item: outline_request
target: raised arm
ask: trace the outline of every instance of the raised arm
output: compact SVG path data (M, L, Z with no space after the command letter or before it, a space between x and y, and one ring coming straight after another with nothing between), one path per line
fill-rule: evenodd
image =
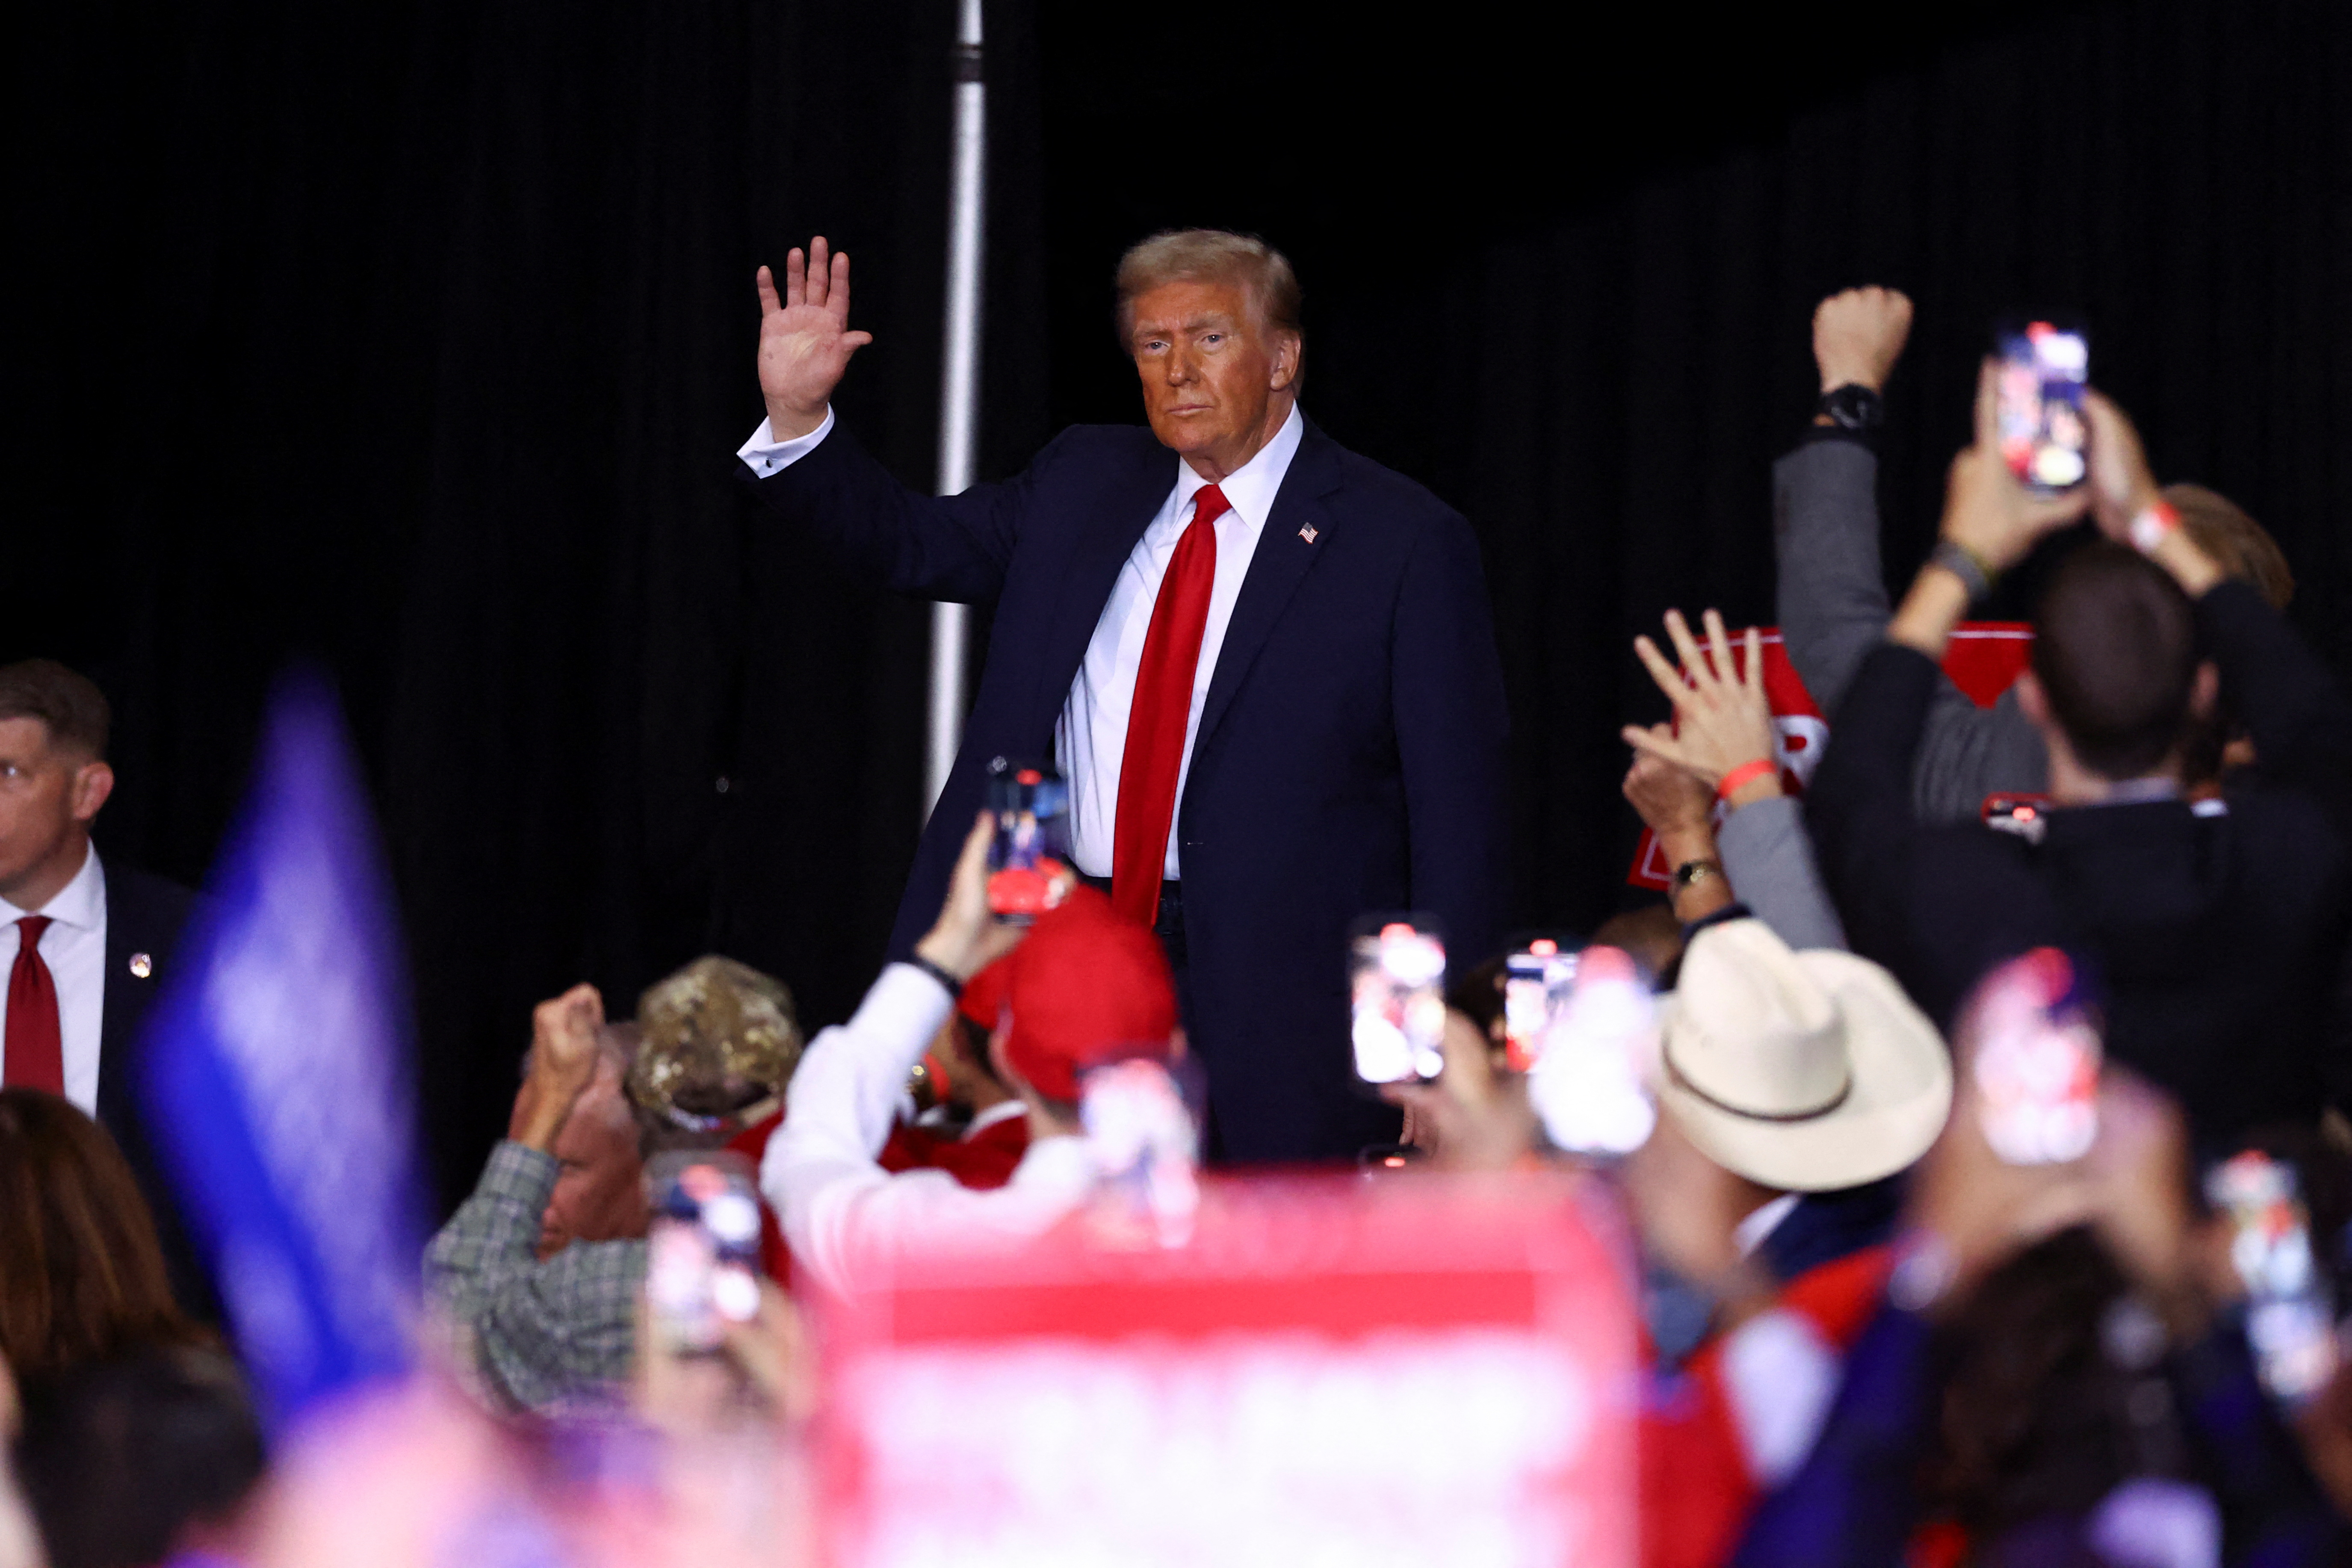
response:
M763 501L815 534L851 565L895 591L934 599L985 603L999 594L1019 526L1024 484L976 486L953 498L927 497L901 484L835 426L831 401L855 352L873 341L869 332L849 330L850 260L817 237L804 255L797 247L788 254L782 295L768 267L759 268L755 283L761 313L756 364L767 418L738 454L741 472Z
M2088 395L2095 517L2105 535L2143 550L2197 601L2200 628L2220 676L2222 698L2231 714L2248 731L2263 776L2314 795L2346 831L2352 831L2352 700L2326 665L2250 584L2225 583L2222 570L2181 528L2158 492L2134 426L2112 401L2095 392Z
M1778 611L1790 659L1824 712L1833 712L1864 658L1882 640L1890 608L1881 570L1874 430L1845 426L1824 411L1801 444L1774 468ZM1898 361L1912 321L1912 302L1899 291L1876 287L1845 290L1820 302L1811 331L1822 395L1854 386L1875 401Z

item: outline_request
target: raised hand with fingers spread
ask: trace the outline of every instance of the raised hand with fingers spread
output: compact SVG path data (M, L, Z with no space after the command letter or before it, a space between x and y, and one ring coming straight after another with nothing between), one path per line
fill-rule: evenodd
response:
M787 253L784 290L780 300L770 268L759 268L756 281L761 313L758 356L759 377L773 437L781 441L812 434L823 425L833 394L856 351L872 342L871 333L849 331L849 258L845 252L829 254L825 238L814 237L805 257L798 247Z
M1735 660L1722 616L1711 608L1703 616L1709 645L1702 650L1679 611L1668 610L1664 623L1682 663L1679 673L1646 636L1635 638L1635 652L1675 709L1676 733L1627 725L1621 735L1636 751L1681 769L1717 791L1732 779L1726 799L1734 806L1781 793L1771 719L1763 686L1760 634L1751 626L1745 635L1745 669Z

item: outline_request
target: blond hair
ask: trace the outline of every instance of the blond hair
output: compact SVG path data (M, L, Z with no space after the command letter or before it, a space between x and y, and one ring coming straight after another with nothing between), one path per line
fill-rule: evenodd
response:
M2284 612L2292 598L2294 585L2291 568L2274 539L2243 510L2225 497L2201 485L2179 483L2164 487L2161 495L2174 507L2190 540L2229 576L2252 584L2275 609Z
M1300 334L1301 290L1289 260L1258 237L1217 229L1165 230L1134 246L1124 254L1116 271L1117 322L1123 348L1132 330L1132 308L1135 299L1153 289L1176 281L1238 282L1250 296L1265 325L1273 331Z

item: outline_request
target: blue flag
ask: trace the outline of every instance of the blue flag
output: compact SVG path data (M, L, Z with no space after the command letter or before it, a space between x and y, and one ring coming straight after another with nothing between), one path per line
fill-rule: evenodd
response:
M408 1370L415 1355L422 1224L405 1002L395 911L359 773L332 690L322 674L302 669L282 679L272 698L251 793L212 877L210 908L199 916L152 1021L144 1089L149 1116L186 1215L204 1245L269 1421L278 1427L337 1392Z

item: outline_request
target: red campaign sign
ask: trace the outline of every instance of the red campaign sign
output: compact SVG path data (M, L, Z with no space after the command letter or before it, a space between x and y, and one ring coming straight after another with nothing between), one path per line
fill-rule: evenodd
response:
M1779 628L1761 629L1767 699L1776 727L1776 759L1781 765L1783 785L1792 794L1801 794L1828 742L1829 729L1824 716L1789 660ZM2032 638L2031 626L2021 623L1967 623L1954 630L1942 667L1956 686L1980 707L1991 707L2026 667ZM1653 833L1643 828L1627 881L1632 885L1663 890L1670 887L1670 872ZM1733 634L1734 663L1745 672L1745 633Z
M1035 1564L1114 1562L1143 1568L1291 1568L1308 1561L1419 1568L1434 1562L1629 1568L1634 1559L1636 1348L1625 1265L1599 1237L1572 1184L1532 1178L1510 1189L1350 1176L1209 1181L1190 1241L1171 1248L1116 1243L1079 1218L1044 1240L1004 1251L900 1255L877 1281L823 1305L825 1405L816 1425L827 1562L841 1568L1035 1568Z

